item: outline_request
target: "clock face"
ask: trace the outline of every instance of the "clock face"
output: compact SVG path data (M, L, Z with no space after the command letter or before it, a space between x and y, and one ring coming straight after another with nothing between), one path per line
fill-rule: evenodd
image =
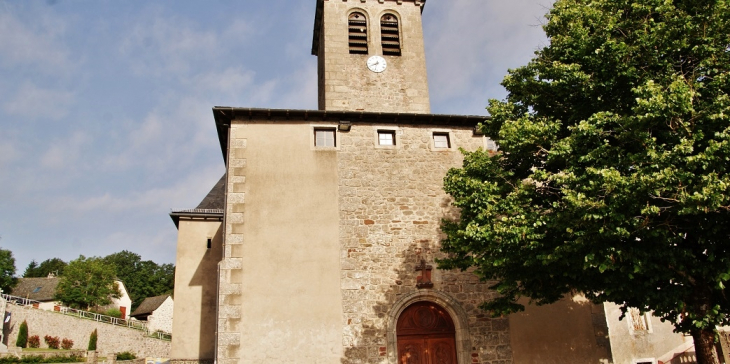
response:
M379 73L384 72L387 66L386 60L382 57L380 56L371 56L367 61L367 65L370 70L374 72Z

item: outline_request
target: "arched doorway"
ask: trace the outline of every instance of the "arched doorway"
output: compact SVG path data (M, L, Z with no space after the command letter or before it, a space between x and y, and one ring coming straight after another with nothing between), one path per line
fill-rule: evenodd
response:
M455 328L451 317L442 307L432 302L422 301L411 305L402 312L398 319L396 328L398 355L398 364L457 364L455 334Z

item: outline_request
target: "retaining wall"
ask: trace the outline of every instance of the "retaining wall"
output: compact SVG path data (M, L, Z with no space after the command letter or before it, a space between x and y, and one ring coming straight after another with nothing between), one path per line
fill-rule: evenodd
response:
M15 345L20 325L23 321L27 320L29 336L38 335L41 340L41 347L47 347L43 339L44 335L57 336L62 339L67 338L74 341L74 349L86 350L91 332L96 329L98 334L97 351L102 354L106 353L130 351L139 357L157 357L168 358L170 353L170 342L148 337L145 332L125 327L102 323L91 320L33 308L29 306L19 306L7 303L6 311L11 313L10 321L4 325L4 343L11 347Z

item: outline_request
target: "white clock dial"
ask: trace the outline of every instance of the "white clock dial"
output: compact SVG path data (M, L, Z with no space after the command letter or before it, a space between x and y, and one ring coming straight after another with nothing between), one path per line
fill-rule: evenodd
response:
M367 65L370 70L374 72L379 73L384 72L387 66L386 60L382 57L380 56L371 56L367 61Z

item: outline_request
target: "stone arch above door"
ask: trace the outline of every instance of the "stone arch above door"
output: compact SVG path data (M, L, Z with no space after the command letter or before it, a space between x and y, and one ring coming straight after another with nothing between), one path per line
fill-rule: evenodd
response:
M442 307L450 316L453 322L455 333L457 357L458 364L469 364L471 361L470 355L471 349L471 342L468 324L468 318L466 313L458 302L447 294L429 289L430 290L420 290L402 297L393 304L388 314L387 321L387 340L388 362L393 364L397 364L397 335L396 331L398 319L405 309L415 303L425 301L434 303Z

